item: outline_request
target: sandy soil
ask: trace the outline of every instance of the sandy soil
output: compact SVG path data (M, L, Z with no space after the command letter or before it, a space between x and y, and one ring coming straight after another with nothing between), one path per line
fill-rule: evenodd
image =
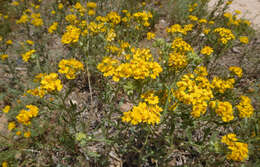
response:
M260 27L260 0L234 0L232 4L231 5L230 12L234 11L235 10L240 10L242 12L241 15L243 17L250 20L251 21L253 26L259 29ZM210 6L216 3L219 0L211 0L210 5Z

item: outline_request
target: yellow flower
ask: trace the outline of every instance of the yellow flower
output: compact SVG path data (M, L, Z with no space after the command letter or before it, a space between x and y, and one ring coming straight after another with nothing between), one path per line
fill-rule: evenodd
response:
M239 77L240 78L241 78L243 74L243 71L240 67L232 66L228 68L230 69L229 70Z
M8 125L8 130L11 131L16 127L16 126L15 122L9 122Z
M43 77L47 75L46 73L40 73L35 76L33 81L35 82L39 82Z
M205 23L206 25L207 21L206 19L201 19L200 18L199 23Z
M86 12L86 10L78 1L73 7L79 11L82 15Z
M77 72L81 70L83 70L84 66L81 62L76 60L77 59L72 59L66 60L64 59L60 61L58 67L59 65L59 73L64 74L65 74L66 78L69 79L75 79L76 75Z
M137 105L139 106L134 106L133 109L127 112L124 112L122 118L121 118L123 122L131 123L132 125L136 125L142 123L153 124L151 125L158 124L160 121L160 112L162 112L162 108L161 108L157 105L148 105L145 103L141 102Z
M200 53L205 55L209 55L208 56L212 54L213 53L213 49L211 47L207 46L205 46L201 51Z
M249 42L248 37L244 36L240 36L242 37L239 37L239 39L241 43L248 44Z
M227 12L222 15L227 18L232 18L232 14L229 12Z
M110 12L106 15L107 21L107 22L111 22L111 24L116 25L120 23L121 21L121 16L119 15L115 12Z
M232 106L229 102L225 101L226 102L220 102L219 100L217 107L215 109L216 114L222 117L223 122L228 122L234 119L233 111Z
M227 159L231 159L235 161L245 161L248 157L248 144L240 142L236 142L232 145L230 145L229 144L228 149L231 150L231 153L227 155Z
M28 131L24 133L24 137L29 138L31 136L31 132L29 131Z
M5 161L2 162L2 167L8 167L8 163Z
M227 145L232 145L235 141L239 140L235 137L237 136L233 133L229 133L229 134L222 137L221 142Z
M31 15L32 21L31 19L31 24L32 24L37 27L44 25L43 24L43 20L39 17L41 17L40 14L41 13L32 13Z
M227 5L231 5L233 1L234 0L230 0L226 2Z
M86 6L89 8L96 8L97 6L95 2L88 2Z
M241 15L241 11L239 10L235 10L235 13L239 15L240 13Z
M235 37L231 30L226 28L217 28L213 31L219 34L221 43L223 44L227 44L228 41L235 39Z
M223 93L228 89L232 89L234 87L233 85L235 82L236 81L232 78L233 79L223 80L218 77L214 77L212 81L212 88L216 88L218 92Z
M66 31L63 35L61 41L63 44L67 44L74 43L78 42L80 35L81 30L78 28L72 25L70 25L66 27Z
M104 58L101 63L99 63L97 67L99 71L101 71L105 77L107 77L112 76L114 81L118 82L120 78L127 78L132 77L137 80L138 79L144 79L148 77L155 79L159 74L162 70L161 66L156 62L153 61L152 56L149 49L142 49L140 48L136 49L132 48L131 50L131 54L127 54L123 56L128 62L120 64L118 60L107 57ZM119 48L115 47L110 47L109 50L113 53L119 52L120 50Z
M208 74L207 70L205 66L198 66L200 67L196 67L196 70L195 68L194 73L198 75L198 76L205 77L208 75Z
M53 22L53 24L48 28L48 32L51 34L55 31L57 30L58 22Z
M236 135L232 133L229 133L229 134L222 137L221 142L226 144L231 152L227 154L227 159L231 159L235 161L243 161L247 159L248 157L248 145L246 143L238 142L237 141Z
M36 117L38 115L38 111L39 111L38 107L34 105L26 105L26 108L29 109L28 111L30 115L30 117Z
M209 21L209 24L213 25L215 22L213 21Z
M114 30L115 29L110 29L107 34L106 40L110 42L113 41L116 36L116 34Z
M7 40L6 43L8 45L12 45L13 44L12 40Z
M236 106L237 110L238 108L239 113L239 117L242 118L246 118L246 117L248 118L252 116L254 109L251 103L251 101L249 97L245 96L241 96L241 98L240 96L241 100L239 104L237 105Z
M4 107L3 110L4 113L8 113L10 109L10 106L8 105Z
M34 45L34 42L30 40L27 40L26 43L30 45Z
M21 55L23 60L25 61L23 62L28 62L28 61L32 54L33 54L37 51L33 49L34 50L31 50Z
M188 16L190 20L195 21L199 20L198 19L198 17L191 15Z
M58 4L58 9L61 9L59 10L63 9L63 4L61 3Z
M150 92L148 92L146 93L141 95L141 98L145 100L144 101L148 102L150 104L154 104L154 105L159 103L159 100L158 96L154 96L154 93Z
M186 67L188 63L187 58L186 56L178 52L173 52L169 54L169 58L168 63L169 66L173 66L176 69L180 69Z
M177 86L178 88L174 93L176 98L180 101L187 105L192 105L192 110L191 114L194 118L198 118L199 117L207 111L207 103L212 97L213 99L213 93L212 93L209 81L206 77L207 73L205 66L204 68L202 67L203 68L198 68L195 70L196 76L190 73L183 76L180 81L177 82Z
M203 29L203 33L207 35L211 30L209 29Z
M147 35L147 39L150 40L155 38L155 34L151 32L148 32Z
M56 13L56 11L52 10L51 13L53 15L57 14Z
M251 25L251 22L249 20L245 20L242 22L249 26Z
M42 89L44 88L38 87L34 89L27 90L27 93L32 95L35 96L39 96L41 98L46 94L46 90Z
M19 4L19 2L15 1L14 1L10 4L13 6L18 6Z
M71 24L76 24L77 22L77 16L73 14L69 14L71 15L67 15L65 18L65 20L69 22Z
M22 135L21 134L21 131L17 131L16 134L18 136Z
M16 24L20 24L23 23L23 24L29 21L29 19L28 15L24 14L19 18L21 19L17 20L16 19Z
M58 74L56 73L50 73L50 74L43 77L41 81L41 85L40 87L45 90L49 92L57 91L61 91L61 90L63 86L61 83L61 80L58 79Z
M8 58L8 55L6 54L2 54L3 55L0 55L2 61L3 59L3 61Z

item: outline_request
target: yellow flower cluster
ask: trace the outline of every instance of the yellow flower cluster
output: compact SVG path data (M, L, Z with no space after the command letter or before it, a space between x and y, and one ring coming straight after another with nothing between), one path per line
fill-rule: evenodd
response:
M226 28L217 28L213 30L215 31L214 32L218 33L220 36L220 40L222 43L223 44L227 44L228 41L236 39L235 38L235 37L231 30Z
M195 8L199 5L196 3L192 4L190 4L189 7L189 12L191 12L195 9L197 9Z
M26 125L30 125L32 123L30 122L31 118L36 117L37 117L39 110L37 106L33 105L26 105L26 108L29 110L22 109L16 117L17 121L22 124Z
M37 83L38 82L40 82L43 77L47 75L46 73L40 73L35 76L33 81Z
M193 48L186 42L180 37L177 37L177 39L176 37L172 43L172 46L171 46L173 50L175 50L177 52L182 53L193 52Z
M114 59L109 57L105 57L102 61L103 62L99 63L97 67L99 71L101 71L105 77L113 76L113 81L118 82L120 78L127 78L132 77L137 80L140 79L144 79L148 77L155 79L159 74L162 70L161 66L156 62L153 59L149 49L145 49L137 48L139 49L132 48L130 54L125 55L125 59L129 62L119 64L121 63L116 59Z
M33 54L37 51L33 49L34 50L31 50L21 55L24 62L28 62L28 61L32 54Z
M74 25L78 23L77 16L73 14L69 14L71 15L67 15L65 18L65 20L69 22L69 23Z
M116 36L116 34L114 30L115 29L110 29L107 33L107 35L106 40L110 42L114 40Z
M239 104L235 106L237 107L235 108L237 108L239 112L239 117L241 118L243 118L247 117L248 118L252 116L254 109L252 105L251 104L251 99L249 97L245 96L241 96L241 98L240 96L241 100Z
M227 18L228 20L228 25L233 25L238 26L241 22L241 20L239 19L237 19L237 15L234 15L234 17L231 13L227 12L226 13L225 12L223 16Z
M214 77L212 83L212 88L215 88L218 92L223 93L228 89L232 89L234 86L233 84L235 83L235 79L232 78L227 80L223 80L218 77Z
M40 26L44 25L43 24L43 21L40 17L40 13L32 13L31 15L32 21L31 19L31 24L32 24L37 27Z
M159 99L157 95L156 97L152 91L149 91L141 95L141 98L145 100L143 101L150 103L148 104L153 104L154 105L159 103Z
M228 68L230 69L229 70L239 77L240 78L241 78L243 74L243 71L240 67L232 66Z
M206 112L207 107L207 103L212 97L213 99L213 94L211 88L211 86L209 80L205 77L207 76L207 72L205 67L200 67L195 70L197 75L195 76L192 74L187 74L182 77L180 81L177 82L177 87L179 88L175 91L175 95L177 99L185 104L190 105L192 105L192 109L191 115L196 118L200 117L200 116Z
M141 123L152 124L152 125L157 124L160 122L160 116L161 116L160 112L162 112L162 108L157 105L159 101L159 98L152 93L148 93L148 94L143 95L143 99L149 103L141 102L137 105L139 106L134 106L132 110L123 113L122 120L124 122L131 123L132 125L136 125Z
M140 25L141 24L146 27L150 26L149 19L153 17L151 12L144 11L142 12L137 12L133 14L133 16L137 21Z
M198 17L191 15L188 16L191 21L198 21Z
M16 24L24 24L29 21L29 16L28 15L24 13L20 18L20 19L16 21Z
M48 92L59 91L61 91L62 87L63 87L61 83L61 80L58 79L58 74L56 73L50 73L50 74L43 77L40 83L41 83L41 86L40 87Z
M77 72L81 70L83 70L83 65L80 61L76 61L78 60L71 58L73 59L66 60L64 59L60 61L58 67L59 65L59 70L58 72L62 74L65 74L66 78L69 79L75 79L76 75Z
M171 52L169 55L169 61L168 65L171 66L172 66L176 69L180 69L186 67L188 63L187 58L186 56L177 52Z
M89 34L96 34L100 32L105 32L106 31L105 24L103 23L90 22L90 24L88 26L88 31L89 29L91 33Z
M171 66L172 66L176 69L180 69L186 67L186 66L188 63L186 55L189 52L193 52L193 48L181 38L179 37L176 37L172 43L172 48L173 50L169 55L168 65Z
M34 96L39 96L41 98L48 92L50 93L54 91L61 91L62 87L61 80L58 79L58 75L57 73L53 73L49 74L50 75L40 73L35 77L34 82L39 82L40 80L40 86L33 89L27 90L27 94L28 93Z
M208 55L208 56L212 54L213 53L213 49L211 47L207 46L205 46L201 51L200 53L204 55Z
M74 43L78 42L80 35L81 30L78 28L72 25L70 25L66 27L66 31L63 35L61 41L63 44L67 44Z
M53 24L48 28L48 32L51 34L55 31L56 31L58 26L58 22L53 22Z
M221 116L223 122L228 122L234 119L232 104L228 103L230 102L224 101L225 102L217 101L211 101L210 104L211 108L215 109L216 114L220 116Z
M183 29L182 26L178 24L175 24L173 25L169 28L166 29L166 32L173 34L176 33L180 33L184 35L188 34L187 33L187 32L192 31L193 25L193 24L184 25Z
M248 157L248 144L240 142L237 142L238 139L237 139L235 134L231 133L222 137L221 142L227 145L229 150L232 152L228 154L227 155L227 159L230 159L236 161L243 161L247 159Z
M111 25L116 25L120 23L121 21L121 16L119 15L115 12L109 12L106 16L106 22L111 23Z
M78 2L73 6L81 15L82 17L86 11L86 9Z
M43 88L39 87L36 87L36 88L28 90L27 89L27 93L32 95L35 96L39 96L41 99L46 93L46 92Z

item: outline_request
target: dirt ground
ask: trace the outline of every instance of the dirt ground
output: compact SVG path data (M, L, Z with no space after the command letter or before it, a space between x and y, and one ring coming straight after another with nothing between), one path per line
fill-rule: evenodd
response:
M233 0L232 4L231 5L230 12L234 11L235 10L240 10L242 12L241 15L241 16L246 18L251 21L253 26L259 29L260 27L260 0ZM210 4L209 5L211 6L215 4L218 0L211 0Z

